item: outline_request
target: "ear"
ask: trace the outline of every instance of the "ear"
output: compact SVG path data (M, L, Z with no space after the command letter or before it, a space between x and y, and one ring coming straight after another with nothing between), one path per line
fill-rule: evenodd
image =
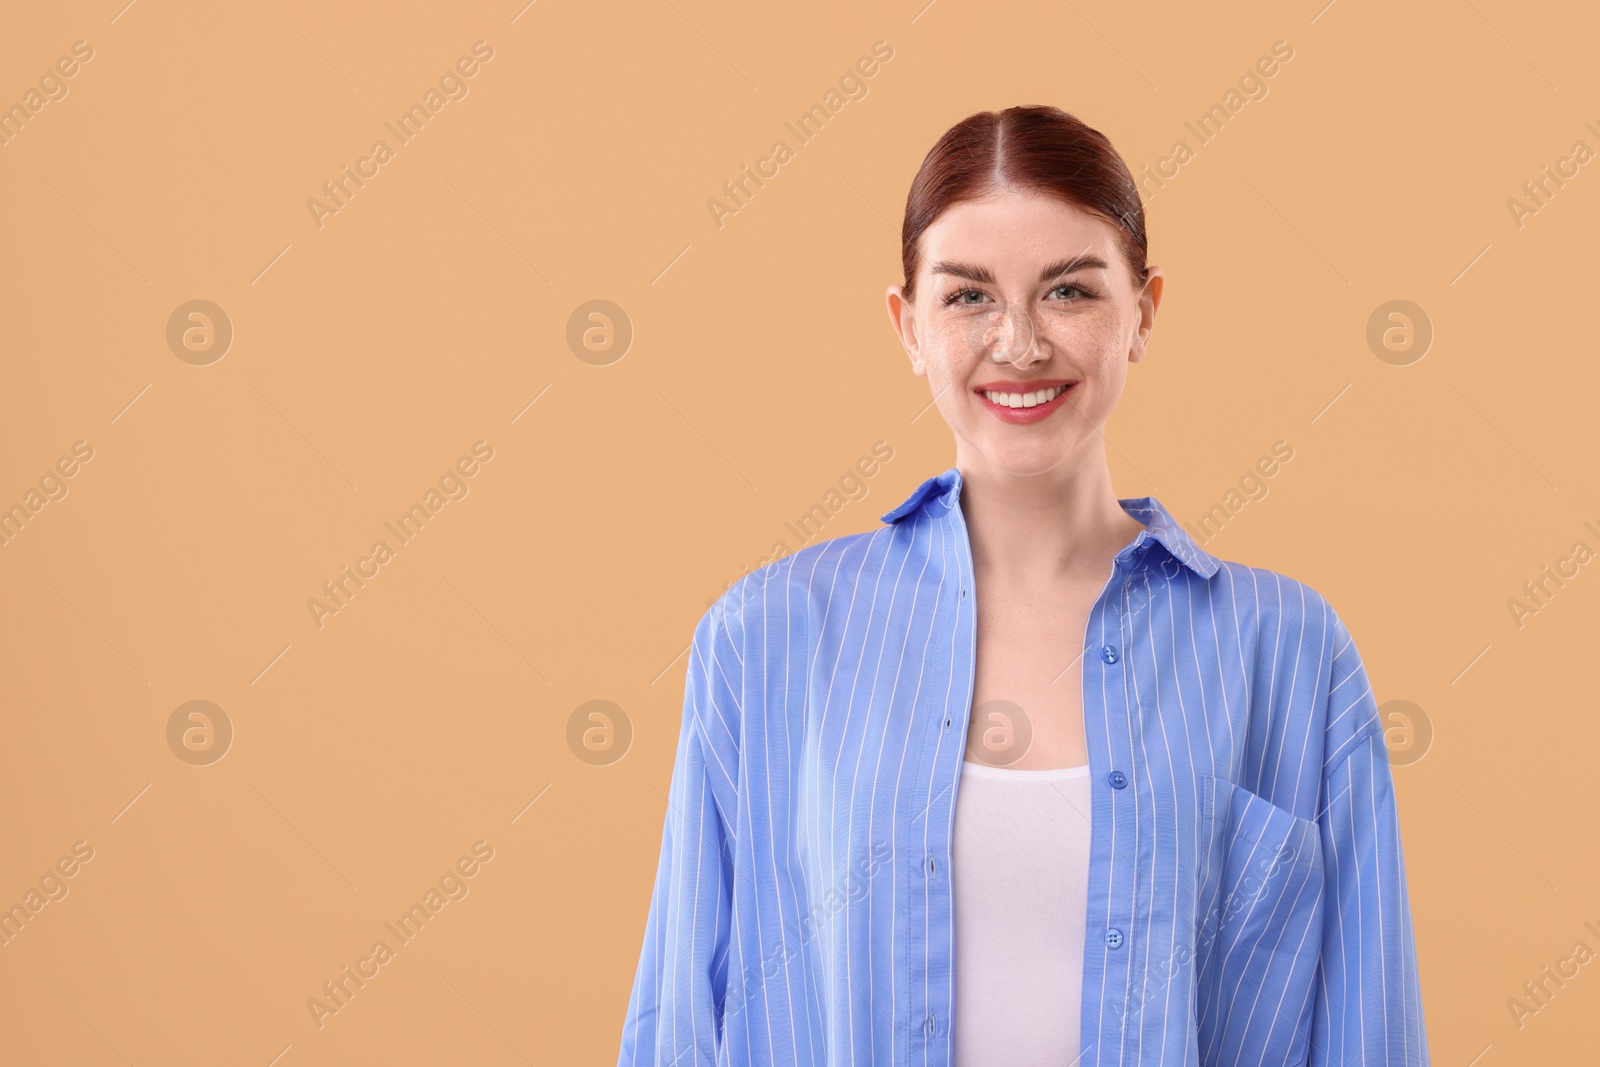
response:
M1135 335L1129 349L1129 362L1140 362L1145 354L1149 336L1153 328L1156 314L1161 302L1164 288L1164 273L1160 267L1152 266L1148 268L1148 276L1138 299L1139 321Z
M916 333L914 305L905 298L903 286L896 284L890 286L886 292L887 311L894 330L910 360L913 372L916 376L926 377L926 366L920 351L920 343Z

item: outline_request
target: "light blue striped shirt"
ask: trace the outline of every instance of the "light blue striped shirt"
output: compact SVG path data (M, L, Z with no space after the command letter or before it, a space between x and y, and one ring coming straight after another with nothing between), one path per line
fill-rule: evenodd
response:
M814 544L740 579L699 621L690 650L683 712L659 861L621 1042L620 1065L951 1065L954 1009L952 835L975 673L974 579L957 469L925 481L873 531ZM1328 601L1304 584L1266 570L1218 560L1198 546L1154 497L1119 501L1145 528L1119 553L1089 617L1081 666L1092 797L1087 928L1080 1007L1081 1065L1420 1065L1429 1060L1395 799L1379 713L1355 643Z

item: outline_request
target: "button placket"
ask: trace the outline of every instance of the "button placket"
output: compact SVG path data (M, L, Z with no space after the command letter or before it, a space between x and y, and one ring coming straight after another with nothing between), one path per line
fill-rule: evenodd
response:
M1109 806L1117 840L1137 836L1140 812L1137 797L1126 789L1132 782L1136 754L1139 750L1141 725L1132 697L1131 662L1124 662L1131 644L1134 624L1143 607L1135 594L1144 578L1140 550L1134 550L1106 591L1105 615L1100 632L1107 638L1094 652L1101 663L1103 684L1093 687L1096 698L1103 692L1104 704L1100 711L1108 726L1105 758L1109 765L1104 780L1110 794ZM1134 898L1128 890L1139 882L1137 861L1124 852L1113 851L1106 859L1112 869L1106 910L1102 911L1106 922L1099 939L1106 950L1119 952L1128 945L1129 932L1135 925ZM1108 994L1107 1006L1115 1007L1116 994Z

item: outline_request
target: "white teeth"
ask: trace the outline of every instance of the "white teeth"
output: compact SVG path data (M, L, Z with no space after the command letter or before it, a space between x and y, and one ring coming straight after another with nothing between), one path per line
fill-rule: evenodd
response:
M1030 408L1052 401L1064 391L1065 386L1056 386L1027 393L989 391L984 393L985 397L998 406L1006 406L1012 408Z

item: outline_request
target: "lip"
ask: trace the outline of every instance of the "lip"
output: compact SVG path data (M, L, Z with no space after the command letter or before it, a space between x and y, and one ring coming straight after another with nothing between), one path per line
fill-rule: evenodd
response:
M992 414L1000 420L1013 424L1027 424L1040 421L1048 417L1064 405L1065 400L1079 383L1064 379L1043 379L1035 381L1015 381L1005 380L982 383L973 387L973 391L979 402ZM1049 402L1030 408L1019 408L1003 407L992 402L983 394L987 392L1026 393L1057 386L1065 386L1062 392Z

